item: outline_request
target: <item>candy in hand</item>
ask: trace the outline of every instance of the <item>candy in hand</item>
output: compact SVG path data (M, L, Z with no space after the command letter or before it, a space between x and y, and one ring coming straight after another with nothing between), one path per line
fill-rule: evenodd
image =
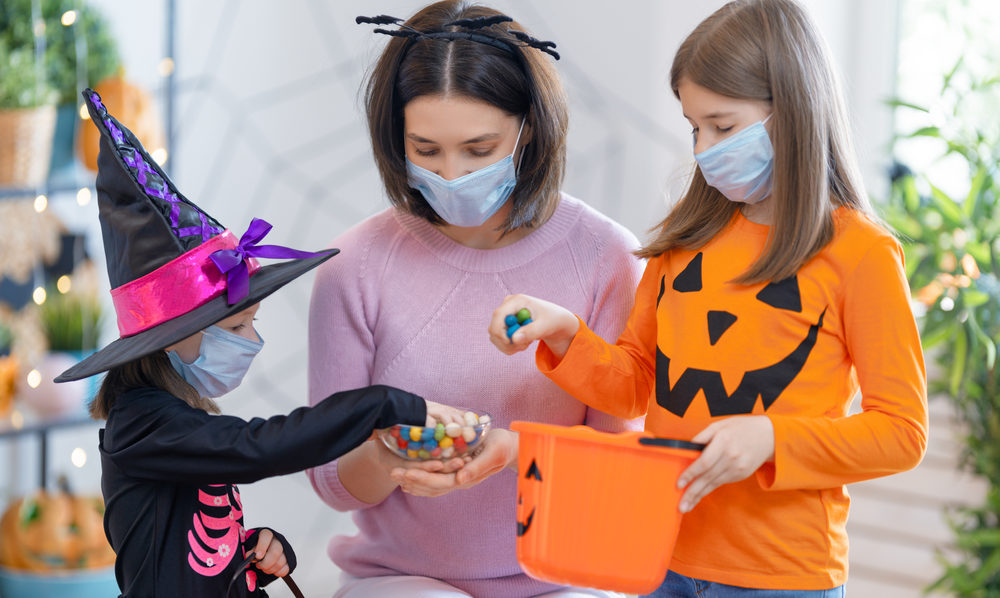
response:
M507 328L506 334L510 339L518 329L531 323L531 316L530 311L526 308L522 308L515 314L511 314L505 317L505 324Z

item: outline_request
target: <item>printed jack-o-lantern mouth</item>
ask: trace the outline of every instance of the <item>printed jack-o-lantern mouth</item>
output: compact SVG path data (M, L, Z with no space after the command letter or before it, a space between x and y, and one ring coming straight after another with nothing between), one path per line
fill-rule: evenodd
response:
M816 342L826 312L825 308L795 348L775 363L745 372L737 388L730 394L726 389L720 371L688 367L671 387L670 380L670 358L656 346L656 399L659 406L682 418L699 391L704 394L711 417L752 413L759 395L765 412L801 371ZM774 308L801 313L802 305L797 276L766 284L756 295L755 299ZM703 255L700 251L673 280L672 289L680 293L694 293L702 290L702 265ZM714 347L738 319L736 315L724 310L709 310L706 315L709 344ZM666 289L666 281L663 277L656 303L658 307Z

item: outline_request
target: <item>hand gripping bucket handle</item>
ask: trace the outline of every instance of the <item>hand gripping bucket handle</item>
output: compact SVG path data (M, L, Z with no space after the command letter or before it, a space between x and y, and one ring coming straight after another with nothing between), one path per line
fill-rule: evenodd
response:
M532 577L556 583L643 594L658 588L666 574L682 517L678 509L681 492L675 485L679 475L705 446L682 440L655 438L639 431L614 434L599 432L585 426L566 427L528 422L514 422L510 428L519 432L517 519L517 556L523 568Z

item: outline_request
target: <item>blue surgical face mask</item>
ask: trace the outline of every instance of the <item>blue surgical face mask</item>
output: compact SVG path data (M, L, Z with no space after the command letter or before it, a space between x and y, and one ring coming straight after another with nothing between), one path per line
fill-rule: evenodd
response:
M256 341L243 337L215 326L211 326L203 331L198 358L191 363L184 363L175 351L168 351L167 354L173 366L185 381L193 387L203 397L214 398L219 397L238 387L247 372L252 361L264 344L258 333Z
M435 173L414 164L407 157L406 162L409 185L420 192L431 207L443 220L452 225L462 227L470 227L479 226L486 222L508 199L516 184L516 171L512 153L494 164L452 180L446 180ZM523 118L514 146L516 151L524 123Z
M767 116L763 121L759 121L694 156L707 183L718 190L731 201L753 204L764 199L771 194L774 153L769 136L764 124L771 116Z

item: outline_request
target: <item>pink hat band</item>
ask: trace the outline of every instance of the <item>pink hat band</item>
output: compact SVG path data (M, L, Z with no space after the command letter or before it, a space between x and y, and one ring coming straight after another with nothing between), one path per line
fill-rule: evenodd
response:
M153 271L116 288L111 293L121 337L131 336L182 315L225 293L229 285L227 276L212 259L211 255L220 250L235 250L240 243L228 229ZM247 256L245 260L249 275L255 273L261 267L255 258Z

